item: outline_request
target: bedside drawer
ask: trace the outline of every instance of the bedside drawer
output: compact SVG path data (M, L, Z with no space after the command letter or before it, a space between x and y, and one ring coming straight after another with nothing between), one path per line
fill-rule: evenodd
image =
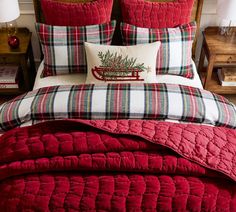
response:
M216 55L216 61L215 59L216 63L228 63L228 64L232 63L236 63L236 55Z
M0 64L13 64L17 63L17 65L20 61L20 58L15 56L14 58L14 56L10 56L6 57L2 56L1 58L0 56Z

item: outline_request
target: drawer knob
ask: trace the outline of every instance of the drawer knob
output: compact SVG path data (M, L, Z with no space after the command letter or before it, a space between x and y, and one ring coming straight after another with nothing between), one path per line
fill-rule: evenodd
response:
M232 61L232 56L230 56L227 61L227 63L231 63Z

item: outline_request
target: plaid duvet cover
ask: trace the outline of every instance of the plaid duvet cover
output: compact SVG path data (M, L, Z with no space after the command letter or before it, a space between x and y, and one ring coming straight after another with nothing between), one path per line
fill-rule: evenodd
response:
M0 130L5 131L24 124L29 121L36 122L45 120L68 119L145 119L161 120L168 119L182 121L211 124L218 126L224 126L236 128L236 113L235 106L223 97L212 93L208 91L186 86L167 84L111 84L101 85L87 84L85 85L63 86L55 86L43 88L22 95L2 105L0 109Z

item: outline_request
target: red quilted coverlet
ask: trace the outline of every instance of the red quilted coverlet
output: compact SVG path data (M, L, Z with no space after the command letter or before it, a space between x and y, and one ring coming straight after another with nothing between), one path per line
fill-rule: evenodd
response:
M141 0L120 0L121 4L123 22L131 24L139 27L154 28L166 28L175 27L179 25L189 23L190 21L192 8L193 6L194 0L176 0L172 2L153 2Z
M113 2L113 0L99 0L91 2L83 3L69 3L52 0L41 0L41 4L46 24L52 25L65 26L80 26L100 24L105 23L110 21L111 14Z
M94 121L84 120L63 120L43 123L29 127L14 129L4 134L0 139L0 211L147 211L236 211L236 186L235 182L236 176L236 135L235 130L224 128L195 125L153 121L131 120Z

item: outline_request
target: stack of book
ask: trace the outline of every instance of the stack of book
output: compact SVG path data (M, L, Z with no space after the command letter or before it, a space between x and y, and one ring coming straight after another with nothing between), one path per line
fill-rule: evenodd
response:
M9 88L19 88L18 81L19 83L19 67L17 66L0 66L0 89Z
M222 69L218 69L218 77L220 82L222 86L236 86L236 68L220 68Z

